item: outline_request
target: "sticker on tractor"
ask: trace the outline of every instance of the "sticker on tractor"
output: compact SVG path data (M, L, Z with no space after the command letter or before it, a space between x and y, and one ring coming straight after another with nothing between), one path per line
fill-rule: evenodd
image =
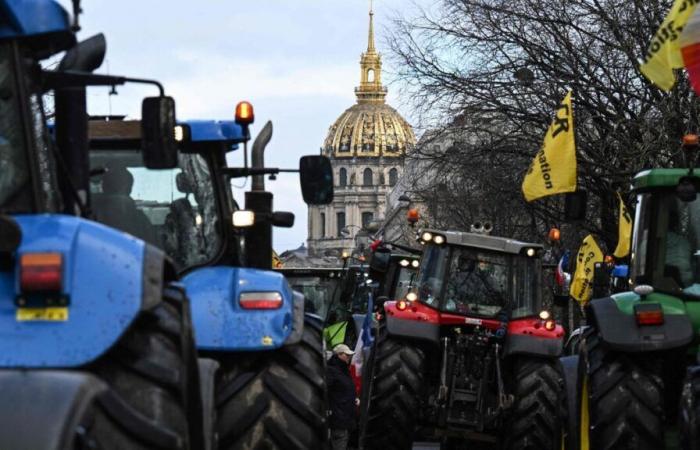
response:
M68 308L64 307L48 307L46 308L18 308L16 311L16 320L20 322L36 321L59 322L67 321L69 316Z
M482 325L482 323L483 323L481 319L467 317L466 319L465 317L465 324L472 325Z
M273 345L273 339L269 336L264 336L262 339L262 345L266 346L270 346Z

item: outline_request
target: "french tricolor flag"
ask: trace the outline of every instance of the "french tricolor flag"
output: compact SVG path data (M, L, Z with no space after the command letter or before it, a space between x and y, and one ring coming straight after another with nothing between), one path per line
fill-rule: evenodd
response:
M568 267L570 255L570 251L566 250L562 256L557 266L555 277L556 281L559 286L564 287L565 283L567 280L567 276L566 270Z
M686 24L680 37L679 46L680 46L684 64L688 72L691 85L697 96L700 95L700 8L696 8Z
M365 315L360 333L358 337L357 341L351 361L351 365L350 370L355 382L357 389L359 393L359 385L362 375L362 369L369 354L374 339L372 335L373 305L373 298L371 293L368 293L368 299L367 312Z

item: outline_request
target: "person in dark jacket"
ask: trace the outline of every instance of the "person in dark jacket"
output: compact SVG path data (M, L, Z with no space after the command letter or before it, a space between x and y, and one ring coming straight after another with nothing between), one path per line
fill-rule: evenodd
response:
M330 413L331 442L333 450L347 450L350 431L355 428L356 414L356 398L355 387L349 369L349 364L354 353L346 344L338 344L333 349L333 354L327 365L327 384Z

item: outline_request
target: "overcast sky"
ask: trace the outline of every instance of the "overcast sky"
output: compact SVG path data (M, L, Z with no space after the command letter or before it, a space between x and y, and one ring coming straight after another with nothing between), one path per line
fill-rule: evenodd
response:
M368 0L209 0L189 1L83 0L80 40L99 32L105 33L108 45L106 62L98 72L159 79L176 100L178 119L232 119L236 103L241 100L251 100L256 110L256 122L251 130L254 137L268 119L274 123L273 138L266 152L266 166L297 167L299 156L318 152L331 123L355 101L353 88L359 84L359 57L367 44ZM298 176L286 173L265 186L275 194L275 209L293 211L297 218L293 229L274 229L274 247L278 252L297 247L307 238L307 209L301 199ZM89 92L89 113L94 114L126 114L136 119L140 114L140 101L142 97L156 94L154 88L128 84L118 89L118 96L110 96L107 89L91 88ZM413 6L409 0L374 0L375 24L378 48L382 53L385 31L397 11L407 13ZM398 95L398 86L392 85L385 57L385 82L389 88L388 101L410 120L410 112ZM239 189L236 196L241 204L244 189ZM59 0L66 7L70 7L70 0ZM432 0L420 0L420 4L430 4Z

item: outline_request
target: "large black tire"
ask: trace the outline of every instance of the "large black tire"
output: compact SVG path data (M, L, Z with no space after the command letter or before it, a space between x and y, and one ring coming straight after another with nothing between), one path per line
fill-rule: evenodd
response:
M506 424L505 437L503 448L509 450L555 450L561 448L561 438L562 422L559 414L563 391L563 382L562 377L554 362L535 358L523 358L516 362L514 369L513 390L515 403Z
M412 343L390 337L384 324L380 324L374 344L370 353L368 364L364 369L362 381L363 397L361 412L360 448L366 449L397 450L412 449L413 432L416 427L424 383L426 359L424 351Z
M95 419L85 432L105 449L142 448L184 449L201 448L203 439L202 412L196 356L190 316L189 303L183 288L178 285L169 285L164 288L162 301L149 310L143 311L136 319L130 328L112 349L87 369L95 374L110 386L110 395L104 396L95 410ZM108 421L115 421L122 430L121 434L107 431L114 428Z
M301 340L298 344L283 347L277 350L264 352L210 354L221 364L217 376L215 400L217 411L217 427L220 449L270 450L279 449L322 449L327 438L324 360L321 327L314 319L306 319Z
M687 369L686 375L682 389L679 421L680 419L680 436L681 448L684 450L700 450L700 366L692 366Z
M659 450L664 448L664 386L657 367L654 366L654 357L647 354L633 355L607 350L594 328L586 333L586 347L588 362L588 394L590 425L590 448L598 450L612 449Z

